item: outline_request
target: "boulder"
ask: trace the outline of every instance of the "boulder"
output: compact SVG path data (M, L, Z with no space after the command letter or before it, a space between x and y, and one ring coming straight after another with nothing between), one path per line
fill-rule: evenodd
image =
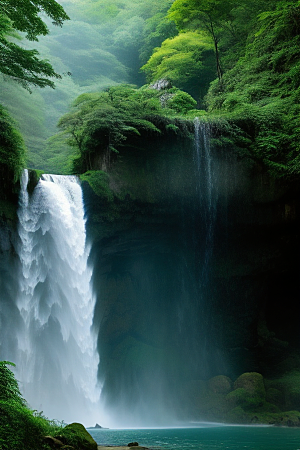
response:
M45 442L53 448L60 448L64 446L64 443L59 439L52 436L45 436L44 439Z
M264 399L266 395L263 376L260 374L256 372L246 372L248 373L243 373L234 383L234 389L238 389L241 388L245 389L248 393L254 396L258 396Z
M82 424L76 423L72 423L63 428L60 432L60 436L55 437L62 441L67 445L73 447L77 450L97 450L97 443L88 432Z
M226 395L227 394L231 391L232 387L232 383L229 377L223 375L219 375L212 378L208 381L208 386L211 391L218 394L222 394Z

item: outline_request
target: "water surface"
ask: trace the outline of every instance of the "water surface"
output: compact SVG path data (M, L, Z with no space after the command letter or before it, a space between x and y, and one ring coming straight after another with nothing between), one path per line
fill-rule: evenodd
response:
M240 450L244 449L249 450L300 450L300 429L292 428L265 427L253 426L207 426L199 428L180 428L158 429L145 429L107 430L89 429L90 434L92 435L99 445L126 445L130 442L137 441L139 445L149 447L153 449L182 450Z

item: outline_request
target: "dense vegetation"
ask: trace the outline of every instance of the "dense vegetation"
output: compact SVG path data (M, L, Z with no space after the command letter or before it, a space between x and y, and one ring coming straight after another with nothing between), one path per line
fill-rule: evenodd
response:
M19 82L28 89L30 85L35 85L40 87L49 86L54 87L53 81L49 80L49 77L59 78L60 76L53 69L51 65L48 61L39 59L37 50L27 50L22 47L11 40L11 37L18 38L17 32L22 32L26 34L26 38L31 41L37 41L39 35L44 35L48 34L49 30L46 24L41 18L40 13L45 14L51 18L54 24L61 26L64 20L69 18L61 6L55 0L43 1L37 1L23 0L20 2L17 0L1 0L0 21L0 72L10 77Z
M218 140L219 144L252 160L277 177L297 177L300 173L300 61L300 0L144 0L62 0L63 7L55 0L2 0L0 4L0 63L1 81L0 110L0 174L2 185L1 197L6 200L17 191L19 178L25 163L25 143L29 150L28 165L58 173L80 173L100 196L110 198L107 173L113 160L122 154L124 147L143 152L143 139L189 135L191 120L197 115L205 115L207 121L222 118L223 134ZM10 448L22 447L25 432L39 437L57 432L56 426L28 408L9 369L3 362L0 366L0 395L1 421L0 446ZM33 449L46 443L29 441L28 445ZM48 18L59 26L51 29ZM55 135L57 121L61 132ZM17 429L19 434L12 434L12 428ZM235 399L237 405L245 399Z
M15 365L5 361L0 361L0 449L5 450L19 449L26 450L48 450L56 446L61 447L64 445L69 448L73 448L79 450L93 450L97 449L97 445L81 424L71 424L66 426L47 419L39 412L31 410L22 396L17 382L12 371L7 367Z
M45 59L49 59L55 70L62 77L55 80L55 92L49 86L42 90L33 89L30 97L25 90L11 82L7 77L2 80L2 88L0 94L0 101L14 117L18 123L28 150L28 165L48 172L69 173L70 167L69 158L73 150L50 137L57 132L56 126L60 117L67 112L69 106L78 95L87 92L96 92L118 83L133 83L139 85L144 84L146 78L138 70L141 65L140 56L143 63L147 61L155 45L160 45L165 38L176 34L176 25L166 20L165 15L172 1L168 0L159 1L147 0L142 3L135 0L118 1L106 0L84 0L76 2L69 0L64 0L60 2L71 19L65 22L62 28L48 25L50 33L45 38L41 36L34 46ZM28 48L28 44L24 39L21 46ZM45 141L50 138L46 145Z
M47 1L49 2L24 0L20 3L16 0L2 0L0 14L0 72L3 76L19 83L30 91L30 86L44 87L48 86L53 88L54 84L51 78L61 78L48 61L40 59L37 50L28 50L17 43L20 38L19 32L25 33L26 37L29 41L37 41L39 35L47 35L49 31L45 21L41 19L41 13L50 18L57 25L62 25L63 21L69 18L61 6L54 0ZM2 183L2 190L0 196L4 198L10 196L19 178L25 163L25 148L23 140L14 122L0 104L0 175Z
M300 12L299 1L242 1L196 0L188 2L175 0L167 16L176 23L180 34L174 39L187 39L191 32L199 38L198 55L210 46L214 47L215 80L211 84L205 99L206 107L210 113L227 119L230 125L230 131L224 138L246 155L263 165L276 176L299 174L299 96L300 68L299 64L300 48L299 24ZM176 56L170 39L162 43L161 48L156 50L144 68L154 81L158 75L175 81L178 75L169 70L174 58L188 61L191 49L186 44ZM213 66L206 50L201 59L202 68L209 77ZM194 71L187 70L185 75L180 77L185 84L194 85ZM204 95L199 84L198 95ZM194 56L194 68L199 62ZM181 68L180 63L175 67Z
M114 49L115 55L123 64L135 66L138 52L149 83L155 83L162 79L192 95L201 109L206 108L211 118L222 117L228 124L219 143L229 145L243 155L252 159L276 176L296 176L299 172L299 59L299 19L300 9L298 0L282 1L268 0L264 3L259 0L245 1L196 0L189 2L177 0L171 4L167 2L159 9L153 1L150 16L139 29L140 20L136 19L133 23L134 32L138 34L138 29L149 32L140 41L127 37L135 35L124 18L114 2L105 2L107 16L102 17L102 23L116 24L120 20L125 20L121 28L115 28L114 37L122 35L122 40L115 40L113 45L118 45L119 53ZM74 117L84 116L86 124L92 118L87 112L95 98L86 104L87 98L81 96L73 106L73 111L61 120L60 125L63 129L70 131L70 119L73 118L72 126L84 135L84 142L77 143L80 153L91 154L86 148L109 148L102 135L97 141L95 133L89 132L86 126L73 122ZM114 110L106 114L103 105L98 120L100 128L107 127L115 128L116 121L132 114L132 110L141 111L138 107L133 109L129 101L118 106L112 103ZM75 164L76 170L92 169L93 165L85 163L81 167ZM150 11L145 7L139 10L140 17L147 17ZM96 11L96 4L92 9L86 8L85 15ZM132 3L128 11L138 11L137 5ZM160 109L154 112L163 116L169 113ZM129 53L124 48L125 41L131 49ZM122 132L116 140L125 141ZM153 49L150 56L150 45L161 45ZM177 114L187 112L177 107ZM94 116L98 110L93 102ZM101 94L99 98L104 99L107 94ZM97 7L103 6L102 2L97 2ZM135 64L131 58L135 52ZM146 111L140 118L150 114ZM81 113L77 110L80 104Z
M221 80L217 80L213 82L206 98L209 112L223 114L241 134L233 139L236 144L244 149L245 154L262 164L276 176L299 174L300 129L299 124L300 102L300 7L299 2L287 1L289 2L277 2L275 9L263 12L258 17L257 25L249 32L246 46L238 60L224 74Z
M101 93L83 94L74 102L72 112L62 117L58 125L70 138L68 142L79 150L79 156L74 160L74 173L81 173L93 169L108 169L114 153L118 153L123 146L138 145L134 137L143 137L169 133L182 134L188 135L188 128L183 120L178 117L179 113L186 113L195 107L196 101L188 94L176 88L171 88L159 90L147 86L137 89L124 84L120 86L113 87ZM140 142L141 152L143 142Z
M17 130L13 121L0 104L0 177L2 184L2 197L6 198L11 193L19 179L21 173L25 164L25 146L21 135ZM17 193L17 188L15 190Z
M54 86L51 77L58 77L55 92L48 88L39 93L34 88L31 96L4 79L1 96L3 103L19 123L29 152L29 165L43 170L64 173L70 173L75 150L67 144L61 134L52 138L58 119L77 96L89 92L97 92L119 83L133 83L139 86L145 84L145 75L149 84L162 78L193 96L199 108L208 110L211 116L222 116L229 123L223 141L229 142L243 154L259 162L277 176L299 174L299 128L297 122L299 110L299 0L249 0L195 0L188 2L182 0L144 1L86 0L79 2L65 0L61 2L66 11L53 0L44 11L58 25L70 17L63 27L50 28L38 17L44 3L26 1L20 10L9 8L10 2L4 2L1 23L1 35L5 42L2 47L3 59L9 48L22 48L24 67L19 64L18 54L11 53L10 60L15 61L9 66L2 62L2 72L25 85ZM55 71L47 60L39 58L36 50L28 50L16 44L15 33L22 30L30 40L46 33L52 33L34 44L40 53L51 57ZM24 9L28 5L28 23L21 20ZM14 74L18 63L19 77Z
M56 432L59 427L47 420L42 415L30 410L20 393L18 385L13 373L7 366L12 364L5 362L0 362L0 445L2 449L9 449L18 448L34 450L44 448L43 441L43 437L49 434L53 428Z

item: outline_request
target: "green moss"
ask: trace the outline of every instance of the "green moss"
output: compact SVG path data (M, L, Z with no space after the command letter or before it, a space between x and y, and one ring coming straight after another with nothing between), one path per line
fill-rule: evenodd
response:
M281 377L274 380L269 380L267 383L268 388L274 390L270 392L274 392L275 389L282 402L284 398L284 404L281 403L282 407L286 409L300 409L300 371L294 370L286 374Z
M244 373L235 381L234 386L234 390L227 395L226 399L232 407L242 407L246 411L251 411L255 410L264 404L266 395L264 383L262 375L253 371L252 373Z
M98 196L104 201L109 203L114 200L114 195L112 191L109 186L109 176L106 172L98 170L99 171L88 171L79 176L82 181L87 181L94 192Z
M28 173L29 177L28 181L27 190L29 194L32 194L41 177L44 172L40 170L30 169L28 170L29 174Z
M265 400L266 393L265 389L264 380L262 375L256 372L248 372L243 374L235 381L234 385L234 389L236 389L240 388L245 389L246 392L253 396L260 398L261 400Z
M14 203L10 201L6 200L1 200L1 197L0 199L0 217L4 219L9 221L14 222L17 220L17 202Z
M60 431L59 435L56 435L56 438L61 440L67 444L71 446L77 450L97 450L97 444L90 434L87 431L83 425L79 423L73 423L68 425L61 430Z

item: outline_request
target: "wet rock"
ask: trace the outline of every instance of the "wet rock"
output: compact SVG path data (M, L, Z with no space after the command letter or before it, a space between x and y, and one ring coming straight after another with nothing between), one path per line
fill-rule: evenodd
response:
M53 448L62 448L64 445L64 443L60 440L54 437L50 436L45 436L43 440Z

